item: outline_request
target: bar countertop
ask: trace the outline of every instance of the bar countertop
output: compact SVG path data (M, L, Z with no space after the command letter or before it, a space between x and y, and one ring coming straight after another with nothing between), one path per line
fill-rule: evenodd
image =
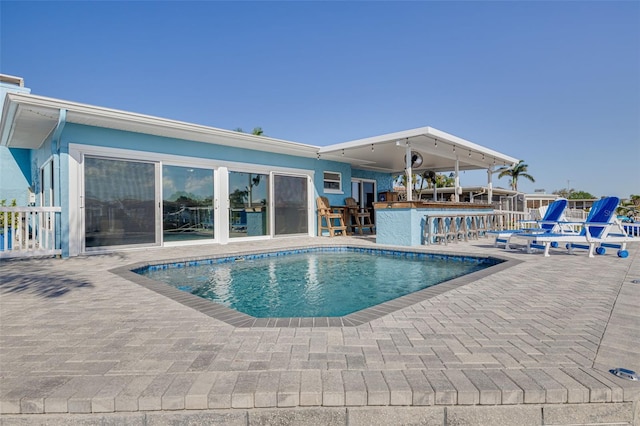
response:
M407 209L411 208L428 209L436 209L449 210L453 209L457 210L462 209L471 209L476 210L480 209L493 210L493 206L487 204L463 202L456 202L442 201L438 202L434 201L391 201L389 202L374 202L373 205L374 209L378 210L387 209Z

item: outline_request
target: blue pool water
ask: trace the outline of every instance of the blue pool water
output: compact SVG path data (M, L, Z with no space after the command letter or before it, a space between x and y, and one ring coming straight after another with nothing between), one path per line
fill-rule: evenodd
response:
M275 253L153 266L136 271L152 279L164 282L177 288L252 316L260 318L303 317L328 317L343 316L490 266L501 261L494 259L350 248L304 250L288 253Z

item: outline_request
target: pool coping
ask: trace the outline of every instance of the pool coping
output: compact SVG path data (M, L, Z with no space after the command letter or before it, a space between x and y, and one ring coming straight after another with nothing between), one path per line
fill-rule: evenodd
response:
M319 327L353 327L361 325L455 289L465 286L478 280L522 263L522 261L507 257L492 255L488 256L472 255L468 253L428 251L412 247L402 248L394 246L380 246L372 250L423 254L428 255L441 255L449 257L467 257L495 259L501 262L483 269L441 283L340 317L299 317L277 318L257 318L181 290L167 284L146 277L133 271L153 266L168 263L186 263L256 254L258 255L286 251L273 249L253 250L248 249L231 255L199 256L165 261L135 263L108 270L112 273L197 311L235 327L245 328L258 327L276 328ZM306 250L334 248L349 248L371 250L371 247L352 243L348 244L337 244L328 245L322 244L297 247L296 250Z

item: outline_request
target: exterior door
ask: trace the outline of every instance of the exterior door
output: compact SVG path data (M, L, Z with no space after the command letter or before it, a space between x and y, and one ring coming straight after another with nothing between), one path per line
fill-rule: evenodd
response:
M199 240L214 240L214 171L210 169L169 165L165 164L162 168L162 204L163 208L162 215L163 242Z
M358 203L360 207L364 208L368 208L372 213L371 217L373 222L375 220L375 216L373 213L373 204L376 200L376 182L372 180L358 179L352 179L351 183L352 187L352 196Z
M308 180L307 176L283 175L273 174L274 222L274 235L309 234L309 209Z
M84 222L85 226L84 245L86 250L117 246L154 245L159 243L157 228L158 218L158 211L156 199L157 181L157 163L85 156L84 161Z

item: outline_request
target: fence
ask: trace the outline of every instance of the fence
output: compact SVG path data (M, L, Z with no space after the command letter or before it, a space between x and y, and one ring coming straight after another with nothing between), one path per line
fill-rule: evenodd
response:
M0 206L0 258L57 255L61 255L60 243L56 237L56 227L60 224L61 207L10 207Z

